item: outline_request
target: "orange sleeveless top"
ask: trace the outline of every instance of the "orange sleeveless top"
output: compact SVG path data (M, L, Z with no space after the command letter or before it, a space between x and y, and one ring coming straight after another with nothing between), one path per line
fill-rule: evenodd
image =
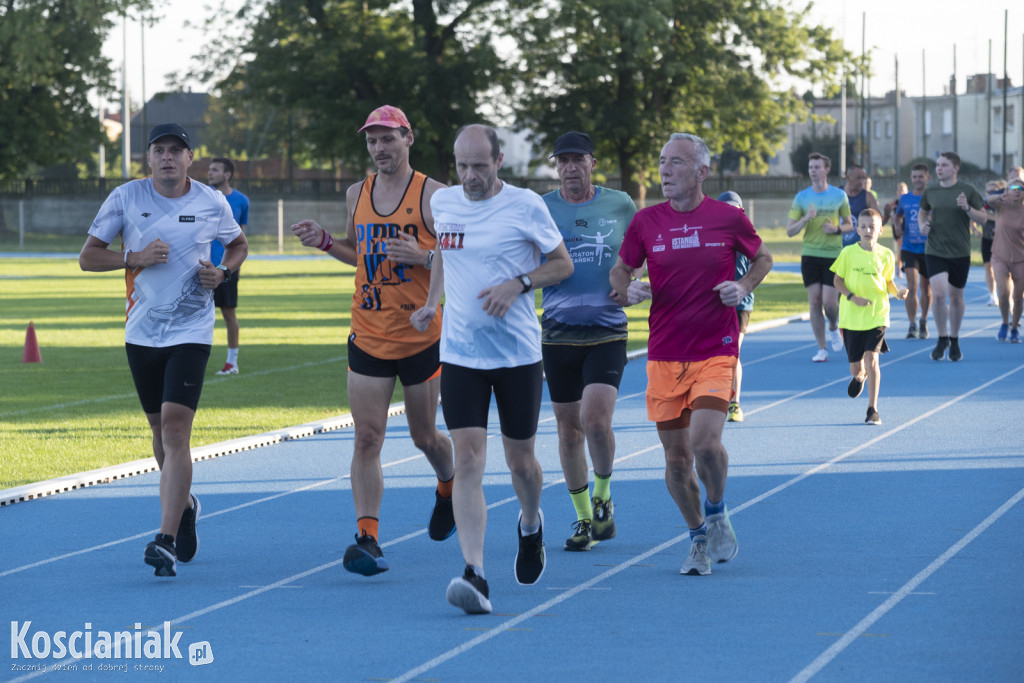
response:
M381 215L373 204L372 189L378 174L373 174L364 182L353 213L353 228L355 232L357 249L357 267L351 313L351 340L358 348L374 357L390 360L412 356L424 350L439 340L441 332L441 306L426 332L420 333L410 323L410 315L425 304L429 287L430 273L424 266L393 263L387 260L385 240L401 231L416 238L420 249L435 249L436 236L425 226L422 207L426 175L415 171L398 207L389 215Z

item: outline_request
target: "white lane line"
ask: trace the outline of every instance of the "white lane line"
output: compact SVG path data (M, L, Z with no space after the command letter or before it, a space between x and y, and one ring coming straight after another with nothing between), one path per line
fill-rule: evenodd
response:
M835 385L849 382L850 377L846 375L834 380L785 397L776 401L750 410L744 409L745 415L753 415L779 406ZM931 348L925 347L896 358L884 361L880 365L881 369L925 353L931 353ZM999 323L993 323L978 329L962 335L962 337L969 337L996 327ZM755 361L748 362L744 361L744 367L754 364Z
M834 643L792 679L789 683L804 683L824 668L870 627L894 608L917 587L933 574L1019 502L1024 498L1024 489L1021 489L988 517L932 562Z
M511 630L530 617L545 611L633 565L637 564L659 552L689 538L689 532L684 533L663 543L655 548L638 555L566 592L555 597L521 615L506 621L489 631L420 665L392 679L392 683L404 683L473 648L496 636ZM953 405L990 386L1024 369L1021 365L945 403L901 426L890 430L826 462L811 469L756 497L730 509L730 514L737 514L768 498L789 488L809 477L883 439L888 437L925 418ZM985 529L979 527L978 534Z
M648 558L690 537L687 531L596 576L479 636L391 680L396 681L407 681L499 635L512 630L522 622L563 602L630 567L641 563ZM294 583L298 580L339 565L344 560L336 560L290 576L273 583L206 607L168 621L177 625L284 586ZM788 488L833 464L860 451L865 447L901 430L901 426L871 440L863 446L852 449L828 462L818 466L761 495L730 510L731 514L738 514L757 503ZM927 414L932 414L952 405L1023 369L1022 365L965 393L932 410ZM620 462L659 449L660 443L631 453L615 462ZM392 540L381 547L387 547L426 533L425 529ZM515 496L490 504L489 509L516 501ZM35 672L16 680L28 680L46 672ZM236 507L249 507L254 501ZM560 482L555 481L545 486L552 486ZM288 492L270 497L281 497ZM327 482L320 482L309 487L316 486ZM405 461L423 456L417 455Z

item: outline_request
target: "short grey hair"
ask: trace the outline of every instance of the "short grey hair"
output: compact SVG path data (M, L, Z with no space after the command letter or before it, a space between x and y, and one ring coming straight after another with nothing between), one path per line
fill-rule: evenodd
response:
M685 133L674 133L670 135L669 141L680 140L690 141L694 145L697 161L696 170L699 170L702 166L710 168L711 157L709 148L704 140L696 135Z

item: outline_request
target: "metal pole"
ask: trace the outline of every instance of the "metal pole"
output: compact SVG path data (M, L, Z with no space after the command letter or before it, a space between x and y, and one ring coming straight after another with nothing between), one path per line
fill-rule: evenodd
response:
M278 252L283 254L284 230L284 222L283 199L278 199Z
M100 144L98 150L98 178L105 178L105 139ZM104 124L104 104L102 96L99 97L99 109L98 116L101 133L105 138L106 136Z
M895 112L894 116L895 120L894 131L894 158L895 174L898 180L901 171L900 144L900 119L901 99L899 85L899 64L898 55L894 55L895 79Z
M870 133L869 123L866 117L866 104L865 100L866 80L866 70L862 69L861 75L860 100L859 130L860 134L858 153L859 153L859 161L866 169L868 165L867 160L867 150ZM862 12L862 65L866 63L866 12Z
M24 250L24 200L19 200L18 204L19 222L19 250Z
M922 49L922 82L921 115L921 157L930 158L927 146L927 132L926 128L927 114L926 65L925 52L926 50Z
M992 130L992 86L991 82L992 78L992 42L990 38L988 41L988 67L986 75L986 118L987 122L986 149L986 156L985 167L991 170L992 166L991 144Z
M1002 88L1003 96L1003 101L1002 114L1003 120L1002 129L1001 176L1005 178L1008 169L1007 158L1007 130L1008 124L1011 120L1008 114L1008 87L1009 83L1008 74L1007 56L1008 42L1008 10L1004 10L1004 76Z
M841 95L840 132L840 154L838 174L842 177L846 166L846 138L847 99L846 84L846 75L844 71L842 76Z
M128 96L127 59L127 14L123 14L123 54L122 77L122 123L123 127L122 142L122 179L130 179L130 106Z
M140 62L142 98L142 106L140 120L141 125L140 129L143 140L146 140L148 135L146 115L146 98L145 75L145 51L144 32L145 18L143 15L140 19L140 33L141 47ZM147 162L148 154L143 154L142 169L143 167L143 175L147 175Z
M953 150L959 150L958 141L958 99L956 95L957 61L956 45L954 43L953 48L953 80L951 84L951 93L953 100Z

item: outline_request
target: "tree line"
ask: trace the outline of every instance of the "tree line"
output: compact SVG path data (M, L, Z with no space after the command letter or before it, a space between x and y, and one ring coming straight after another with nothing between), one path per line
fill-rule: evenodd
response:
M593 135L600 171L622 175L625 190L638 197L654 173L659 149L671 131L695 132L706 139L714 152L745 160L747 170L762 170L784 141L786 123L809 112L797 88L831 93L841 76L867 67L845 50L830 28L806 23L806 6L775 0L443 0L247 0L233 13L223 6L204 23L211 47L189 67L188 75L210 85L212 100L208 132L223 152L254 157L285 151L296 163L335 164L360 167L366 163L365 143L356 132L370 111L385 102L403 108L414 127L413 165L444 181L453 177L452 141L459 126L482 121L529 129L540 149L549 149L558 135L573 128ZM0 8L0 108L3 123L18 116L7 101L16 98L25 120L13 136L0 136L0 178L25 171L28 166L80 160L101 140L87 94L92 87L111 91L110 65L100 57L102 42L121 12L148 10L150 0L7 0Z

